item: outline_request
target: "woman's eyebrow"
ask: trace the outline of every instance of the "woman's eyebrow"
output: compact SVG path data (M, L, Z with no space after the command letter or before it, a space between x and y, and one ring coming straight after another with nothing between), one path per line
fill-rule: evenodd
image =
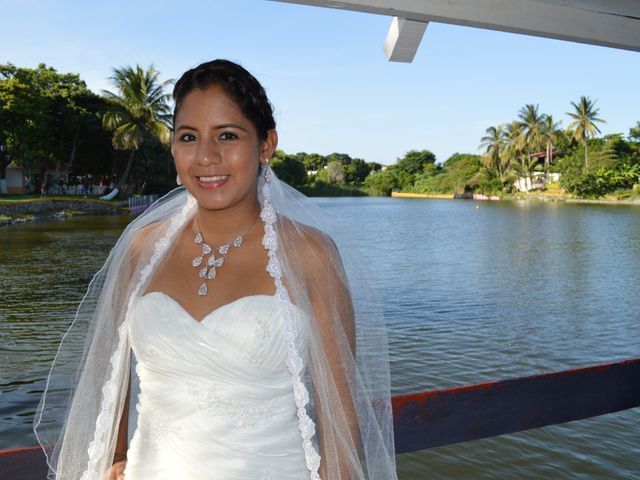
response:
M182 129L197 130L196 128L185 124L179 124L175 129L175 131L181 130Z
M225 123L227 124L223 124L215 126L214 129L233 128L239 129L246 132L248 130L247 129L237 124L229 123ZM189 125L184 124L180 124L176 127L175 131L178 131L183 129L192 130L196 130L197 132L197 128L194 127Z
M245 131L247 131L247 129L241 126L236 124L229 123L227 124L217 125L219 126L215 127L216 129L229 128L236 128Z

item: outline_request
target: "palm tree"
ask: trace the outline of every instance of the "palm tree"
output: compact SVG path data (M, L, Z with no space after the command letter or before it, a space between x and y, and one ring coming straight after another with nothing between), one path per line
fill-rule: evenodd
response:
M635 126L630 128L628 136L630 140L633 140L640 141L640 121L638 121Z
M157 138L162 144L169 145L171 132L170 126L171 112L168 102L170 96L165 93L165 89L172 81L159 82L159 72L152 66L145 70L138 65L134 68L129 66L121 68L114 68L111 79L118 92L118 94L103 90L103 96L111 108L103 115L103 128L113 131L112 144L116 150L130 150L130 154L124 171L118 184L124 185L127 181L135 153L140 147L144 140L150 138Z
M522 143L526 147L527 155L530 156L533 149L535 151L539 149L542 143L542 138L541 131L545 115L539 113L539 109L538 105L528 104L521 108L517 118L519 118L518 123L521 127Z
M503 154L503 164L509 169L513 169L514 166L520 158L522 154L522 129L519 123L514 121L508 124L507 124L505 128Z
M554 122L552 115L545 115L541 128L541 137L546 144L545 161L545 175L548 175L549 166L553 156L553 147L558 138L559 130L561 122Z
M595 108L595 101L590 100L587 96L581 96L579 103L571 102L571 104L574 108L574 112L567 112L567 114L575 120L568 126L568 130L571 134L572 138L583 143L585 155L584 171L588 170L588 139L594 137L596 133L601 133L595 122L606 123L603 119L597 117L599 110Z
M504 164L509 168L509 177L515 180L519 177L522 177L531 184L531 170L536 163L531 161L523 125L522 121L514 121L506 125L505 132L505 142L503 150Z
M496 127L492 126L485 130L486 135L481 138L481 143L480 148L485 148L485 153L483 158L486 166L497 170L501 179L502 177L502 170L503 152L505 141L505 132L503 126Z

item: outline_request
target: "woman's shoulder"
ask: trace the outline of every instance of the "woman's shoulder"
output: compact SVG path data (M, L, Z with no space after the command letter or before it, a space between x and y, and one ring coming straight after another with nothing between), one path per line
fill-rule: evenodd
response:
M156 221L145 225L136 230L133 234L131 242L133 248L136 249L140 248L156 237L160 230L164 222L160 221Z
M329 234L317 228L289 218L280 216L279 219L280 227L283 233L287 238L288 244L296 250L295 254L305 258L310 256L319 256L334 255L338 253L336 245L334 241Z
M162 234L166 229L166 220L162 221L157 221L149 223L140 227L133 232L131 238L129 248L130 255L134 265L141 256L142 252L153 248L154 243L161 238Z

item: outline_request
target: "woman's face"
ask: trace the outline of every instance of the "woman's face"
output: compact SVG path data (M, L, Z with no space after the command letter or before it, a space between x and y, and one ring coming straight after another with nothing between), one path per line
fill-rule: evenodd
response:
M261 141L253 124L242 112L236 103L219 87L214 86L205 90L195 89L185 96L175 118L175 131L172 143L172 153L178 173L183 184L197 200L200 207L210 210L219 210L238 205L256 204L256 184L259 165L271 156L277 144L277 135L275 130L270 130L266 140Z

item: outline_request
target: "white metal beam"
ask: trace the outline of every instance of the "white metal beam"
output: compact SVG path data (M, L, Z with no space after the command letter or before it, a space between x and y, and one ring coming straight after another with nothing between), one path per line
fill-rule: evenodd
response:
M392 16L425 23L430 21L489 29L571 41L636 51L640 51L640 1L636 0L346 0L342 1L320 0L275 0L290 3L294 3L334 8Z
M384 44L384 51L389 61L411 63L414 58L423 36L428 24L429 23L411 20L403 18L394 17Z

